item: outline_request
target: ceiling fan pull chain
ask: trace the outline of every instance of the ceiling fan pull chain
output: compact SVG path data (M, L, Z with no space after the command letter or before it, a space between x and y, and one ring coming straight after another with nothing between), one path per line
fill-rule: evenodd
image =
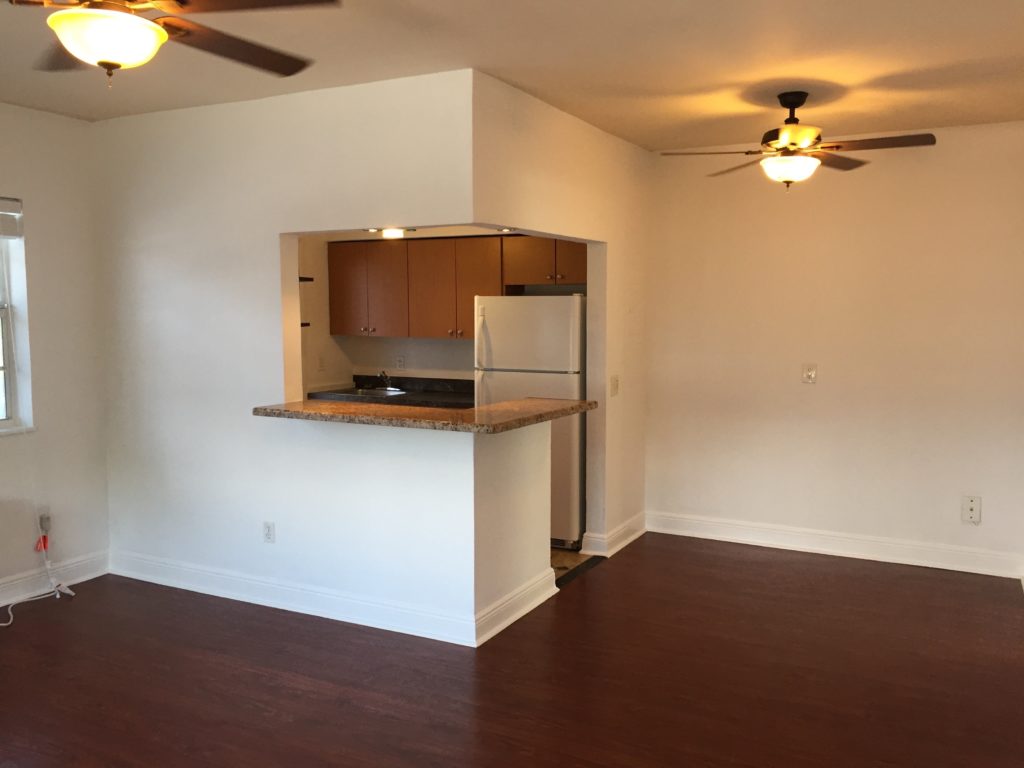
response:
M112 90L112 80L114 72L119 69L121 65L107 61L98 61L97 65L105 70L107 75L107 82L108 90Z

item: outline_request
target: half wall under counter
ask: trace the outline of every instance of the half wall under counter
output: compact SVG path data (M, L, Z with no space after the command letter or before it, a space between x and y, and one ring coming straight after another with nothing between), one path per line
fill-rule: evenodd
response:
M551 457L551 421L597 408L597 402L528 398L465 410L316 400L256 407L253 414L280 420L270 429L309 430L314 442L342 440L350 447L358 446L361 470L339 465L347 492L336 501L343 536L348 514L353 517L350 533L374 549L370 561L381 565L381 594L367 594L365 585L340 581L331 588L359 599L357 610L314 611L333 618L476 647L558 592L550 564ZM339 497L337 478L325 479L323 493ZM353 499L371 500L372 510L352 506ZM330 541L320 540L317 547L330 547ZM356 426L339 428L337 421ZM396 547L406 554L396 558Z

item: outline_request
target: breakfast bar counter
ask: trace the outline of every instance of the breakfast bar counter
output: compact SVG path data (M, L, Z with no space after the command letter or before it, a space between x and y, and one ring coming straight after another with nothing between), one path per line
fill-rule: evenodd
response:
M596 401L537 398L527 398L467 409L460 409L322 400L308 400L277 405L261 406L253 408L253 414L259 416L319 421L352 423L396 427L490 434L504 432L560 418L596 408Z
M293 498L294 514L320 514L325 521L315 547L330 547L332 541L345 540L351 553L337 564L329 598L318 597L312 612L338 619L471 646L479 645L558 592L550 562L552 491L552 422L597 408L596 401L528 397L475 408L447 408L316 399L253 408L261 432L269 437L288 434L290 459L301 454L301 476L291 478L303 501ZM296 449L293 435L302 433L307 439ZM370 587L377 594L372 601L365 596ZM359 601L344 597L359 592Z

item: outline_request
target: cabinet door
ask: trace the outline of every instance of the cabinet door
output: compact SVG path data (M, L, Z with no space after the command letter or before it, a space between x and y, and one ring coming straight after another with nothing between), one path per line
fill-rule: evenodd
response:
M541 238L524 236L502 238L503 285L514 285L555 284L555 240L548 238Z
M413 240L408 241L409 311L409 335L413 337L432 338L453 338L456 333L456 242L454 238Z
M501 238L495 237L458 238L455 242L457 302L456 307L456 335L460 338L475 338L474 296L500 296L502 292L502 265Z
M382 241L365 242L366 255L367 293L369 334L375 336L405 337L409 335L409 311L407 245L405 241Z
M367 266L364 242L336 242L328 244L328 274L330 329L331 335L365 335L368 324L367 287Z
M560 284L585 284L587 280L587 244L560 240L556 244L556 281Z

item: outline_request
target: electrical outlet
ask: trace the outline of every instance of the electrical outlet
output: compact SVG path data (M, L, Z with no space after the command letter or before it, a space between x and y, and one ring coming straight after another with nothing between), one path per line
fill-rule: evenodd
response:
M405 360L405 356L397 356L395 359L395 368L399 370L404 370L406 366Z
M962 517L962 522L977 525L981 525L982 505L982 500L980 496L964 496L962 499L961 511Z
M51 529L52 520L50 514L45 513L40 515L39 516L38 521L39 529L42 534L49 534Z
M806 384L815 384L817 379L817 365L813 363L808 363L803 365L802 372L802 382Z
M325 359L322 354L318 354L316 359L318 372L325 372L326 368Z
M262 526L263 538L263 542L267 544L272 544L276 542L276 536L275 523L265 521Z
M611 375L609 382L609 396L614 397L618 395L620 390L620 379L619 375Z

